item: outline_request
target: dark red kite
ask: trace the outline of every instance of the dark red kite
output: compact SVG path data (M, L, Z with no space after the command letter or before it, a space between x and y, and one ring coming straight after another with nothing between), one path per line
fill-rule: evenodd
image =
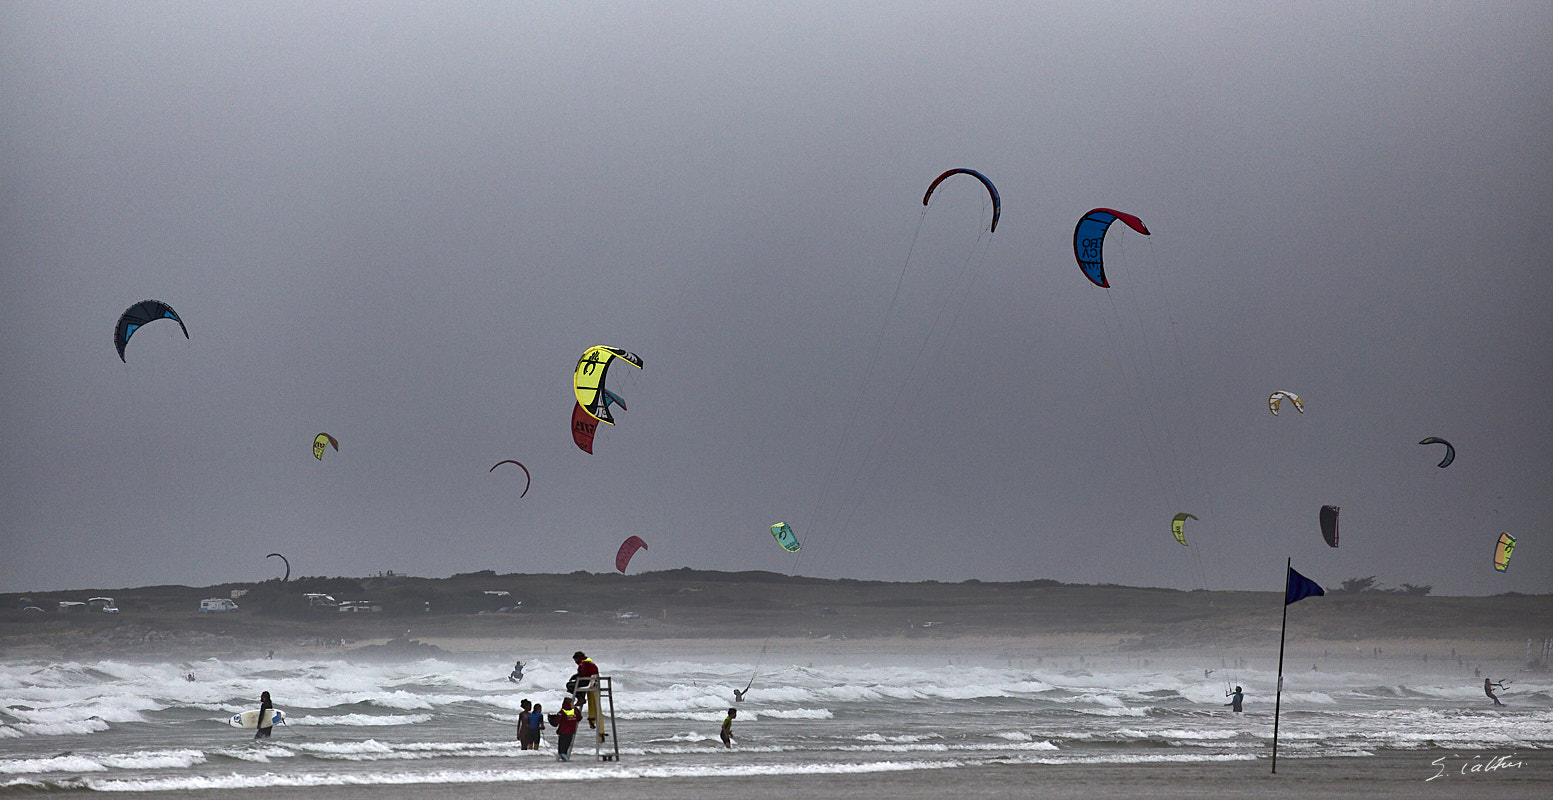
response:
M616 557L616 570L624 574L631 559L638 550L647 549L647 544L638 536L632 535L621 544Z
M591 454L595 432L599 423L597 419L586 412L580 404L575 404L572 422L572 433L574 441L579 448L585 452Z

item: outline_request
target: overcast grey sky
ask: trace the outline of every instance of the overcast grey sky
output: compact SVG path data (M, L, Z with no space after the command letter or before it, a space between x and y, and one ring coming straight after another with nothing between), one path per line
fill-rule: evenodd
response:
M1284 559L1327 586L1361 575L1457 594L1553 591L1553 4L1523 3L973 3L7 3L0 7L0 439L0 591L256 580L277 576L276 550L301 574L607 571L627 534L648 540L632 571L688 567L892 580L1050 579L1198 588L1279 589ZM628 405L587 456L570 441L571 366L593 344L626 347L646 362L610 375ZM1097 205L1138 214L1153 236L1115 226L1105 242L1110 293L1087 282L1072 258L1073 224ZM145 326L119 364L110 335L125 307L152 297L170 303L186 321ZM1004 202L996 233L980 183L956 177L920 204L929 181L954 166L981 170ZM1501 530L1521 542L1509 573L1493 572L1490 553ZM1317 509L1341 505L1341 548L1321 542ZM767 528L785 519L805 544L801 559L776 548ZM1268 414L1266 396L1278 388L1302 395L1307 413ZM533 488L520 500L521 475L489 467L510 457L532 470ZM1440 470L1426 435L1454 442L1456 463ZM1182 549L1168 531L1177 510L1196 514ZM341 444L317 462L310 441L323 430Z

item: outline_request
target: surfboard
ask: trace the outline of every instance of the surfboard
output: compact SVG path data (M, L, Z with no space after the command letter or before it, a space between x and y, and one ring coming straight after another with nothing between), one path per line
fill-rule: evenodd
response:
M256 729L260 714L259 710L255 709L232 715L229 721L230 726L238 728ZM272 715L270 722L266 727L270 727L284 722L285 714L281 709L271 709Z

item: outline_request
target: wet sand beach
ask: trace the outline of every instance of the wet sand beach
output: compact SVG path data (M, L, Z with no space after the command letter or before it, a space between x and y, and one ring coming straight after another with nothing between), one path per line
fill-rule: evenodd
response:
M444 784L411 786L327 787L322 796L343 800L484 800L496 796L519 796L538 791L580 800L649 800L731 795L744 800L786 800L793 797L845 800L940 800L945 797L971 797L987 800L1089 800L1093 798L1148 798L1152 800L1192 800L1196 798L1299 798L1303 800L1423 800L1470 797L1500 800L1546 800L1553 775L1553 755L1546 751L1527 753L1429 751L1358 758L1280 759L1278 774L1271 774L1268 760L1175 764L1000 765L856 774L740 775L732 758L722 758L728 771L721 777L642 776L623 766L577 764L572 770L536 774L532 782L501 784ZM265 795L280 800L303 800L320 796L320 789L308 787L271 787ZM230 791L193 791L140 795L200 800L230 797ZM617 780L592 780L587 771L632 773ZM1498 757L1506 757L1493 772L1470 772L1474 764L1488 764Z

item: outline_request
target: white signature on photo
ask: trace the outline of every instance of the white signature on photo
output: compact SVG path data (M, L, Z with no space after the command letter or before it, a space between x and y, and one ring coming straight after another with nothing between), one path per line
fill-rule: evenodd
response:
M1426 782L1450 776L1454 774L1469 776L1521 768L1525 762L1516 759L1516 753L1507 755L1486 756L1479 754L1466 759L1456 754L1439 758L1429 763L1437 768L1437 772L1428 778Z

